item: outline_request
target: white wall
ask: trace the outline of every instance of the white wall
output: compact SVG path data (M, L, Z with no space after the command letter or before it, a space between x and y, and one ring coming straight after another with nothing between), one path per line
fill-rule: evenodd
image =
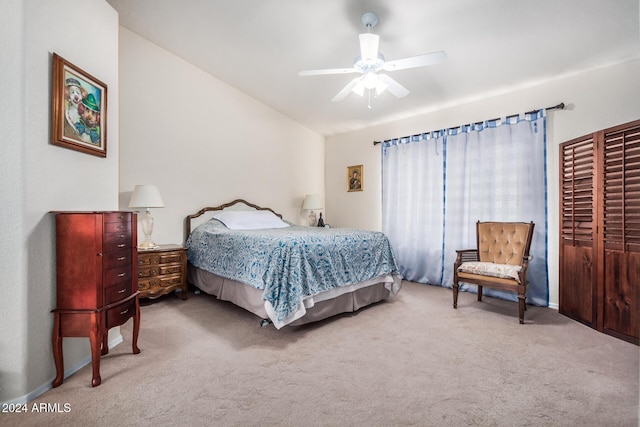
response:
M104 0L61 0L57 1L25 0L4 0L0 17L0 36L2 47L0 90L0 120L3 132L0 174L2 201L0 252L1 262L0 301L0 402L24 399L37 388L47 387L55 375L51 346L52 318L50 311L55 308L55 255L54 222L50 210L106 210L118 207L118 35L118 16ZM104 159L51 145L50 136L52 56L54 52L104 82L108 87L108 157ZM67 369L89 356L88 339L64 339L65 365ZM91 36L86 36L69 22L85 23Z
M325 175L327 222L339 226L360 227L377 230L381 230L381 167L380 146L372 146L373 140L382 140L435 130L555 105L563 101L567 106L566 110L549 112L547 125L549 239L550 305L557 308L558 297L558 144L603 128L628 122L640 118L640 59L612 66L587 71L467 104L454 106L416 117L327 138ZM362 193L347 193L345 186L346 166L364 164L365 188Z
M182 243L184 218L206 206L215 206L239 198L274 209L289 220L301 223L301 206L305 193L324 194L324 137L302 126L270 108L124 28L120 28L120 110L121 114L120 207L127 208L133 187L137 184L154 184L159 186L166 208L152 210L155 221L153 240L157 243Z

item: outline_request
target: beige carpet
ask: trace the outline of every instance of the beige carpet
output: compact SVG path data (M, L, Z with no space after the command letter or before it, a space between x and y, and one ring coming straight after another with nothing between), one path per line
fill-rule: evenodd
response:
M131 321L122 328L125 341L102 359L102 385L92 389L90 365L85 367L28 405L47 403L69 404L70 413L0 414L1 425L86 426L140 425L145 426L274 426L638 426L639 347L599 333L546 308L528 307L525 326L518 323L516 303L487 298L479 304L474 294L461 293L457 311L452 308L451 290L406 282L398 296L353 314L306 326L276 330L271 326L262 329L254 315L207 295L190 295L186 302L173 295L143 305L139 355L130 354Z

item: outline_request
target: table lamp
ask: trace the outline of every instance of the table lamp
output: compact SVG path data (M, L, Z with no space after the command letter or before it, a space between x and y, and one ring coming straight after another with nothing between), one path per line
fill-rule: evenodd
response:
M316 215L314 210L318 209L322 209L322 205L319 196L316 194L307 194L305 197L302 208L304 210L310 210L308 218L310 226L316 226Z
M144 208L145 212L142 217L141 221L142 229L145 239L142 243L138 245L138 249L151 249L157 247L151 238L154 220L150 212L150 208L163 208L164 204L159 191L155 185L135 185L129 205L130 208Z

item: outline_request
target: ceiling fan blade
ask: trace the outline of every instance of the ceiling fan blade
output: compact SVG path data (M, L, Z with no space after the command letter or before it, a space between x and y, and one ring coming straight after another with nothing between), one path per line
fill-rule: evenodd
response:
M446 53L441 51L431 53L392 61L384 62L383 69L387 71L391 71L412 68L433 65L441 62L446 59Z
M349 94L358 83L361 79L363 77L356 77L347 84L332 100L332 102L336 102L341 101Z
M364 61L371 60L375 60L378 58L379 36L375 34L371 33L365 33L359 35L360 44L361 58Z
M341 74L345 74L357 72L359 71L352 67L350 68L345 68L325 69L309 70L301 71L297 74L300 76L309 76L322 75Z
M386 89L392 94L398 98L401 98L409 94L409 90L392 78L385 74L378 74L378 78L387 85Z

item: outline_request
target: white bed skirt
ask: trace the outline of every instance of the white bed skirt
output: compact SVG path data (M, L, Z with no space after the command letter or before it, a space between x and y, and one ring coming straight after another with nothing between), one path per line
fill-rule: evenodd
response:
M304 299L291 316L283 321L278 321L274 311L269 302L263 300L262 295L263 291L233 280L227 279L201 269L188 265L188 281L199 289L222 300L228 301L253 313L263 319L269 319L278 329L286 325L294 326L324 319L340 313L353 312L365 306L378 302L398 293L401 287L401 277L397 275L383 275L360 283L332 289Z

